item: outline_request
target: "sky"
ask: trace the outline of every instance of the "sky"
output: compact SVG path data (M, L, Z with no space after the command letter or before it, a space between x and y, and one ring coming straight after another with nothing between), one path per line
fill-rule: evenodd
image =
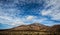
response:
M17 26L30 24L34 23L38 23L43 24L49 26L55 25L56 24L60 24L60 0L0 0L0 29L7 29L12 28Z

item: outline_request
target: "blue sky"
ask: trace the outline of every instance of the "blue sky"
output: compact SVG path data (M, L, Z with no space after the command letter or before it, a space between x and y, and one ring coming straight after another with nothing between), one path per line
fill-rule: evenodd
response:
M60 24L60 0L0 0L0 29L5 29L15 27L21 25L25 25L35 23L40 23L45 25L50 26L57 24Z

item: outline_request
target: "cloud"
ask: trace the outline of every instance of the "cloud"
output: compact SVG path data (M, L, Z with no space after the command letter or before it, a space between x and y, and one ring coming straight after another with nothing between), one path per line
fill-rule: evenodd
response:
M5 24L6 24L14 26L21 25L25 23L21 20L22 19L16 16L19 15L21 12L21 10L17 9L15 1L16 3L17 1L18 0L13 1L15 0L4 0L6 1L2 0L3 1L0 0L0 23ZM8 3L8 1L9 1L9 2Z
M27 16L27 18L26 19L30 21L34 19L35 18L37 17L35 16Z
M49 11L43 10L42 10L41 14L44 16L48 15L53 11L47 10Z
M2 1L2 0L0 0L0 23L2 23L2 24L8 24L8 25L12 25L12 26L18 26L18 25L29 24L29 23L31 24L31 23L34 23L34 22L39 22L39 23L42 23L48 25L51 23L52 26L54 24L54 21L51 21L51 20L60 20L60 0L6 0L4 1L4 0ZM49 16L50 18L47 18L45 16ZM38 9L40 11L40 15L38 11ZM31 6L31 5L33 5ZM33 4L32 4L33 3ZM30 8L30 9L29 9ZM57 23L56 23L57 24Z
M6 16L0 16L0 23L5 24L16 26L19 25L23 25L25 23L19 18L14 18Z
M48 19L46 18L40 18L38 19L34 19L33 23L36 22L41 23L45 21L46 20Z
M12 20L12 17L4 16L0 16L0 18L7 20Z
M57 14L52 14L52 18L51 19L55 20L59 20L60 22L60 13L55 13Z
M42 10L41 14L42 14L42 16L50 16L52 20L60 20L60 4L59 4L60 3L60 0L51 0L48 2L48 5L46 5L46 8ZM47 9L48 7L50 7L49 9ZM50 6L51 6L51 7ZM47 10L46 9L47 9Z
M25 23L24 22L20 20L17 20L11 23L13 24L10 24L14 26L25 25Z

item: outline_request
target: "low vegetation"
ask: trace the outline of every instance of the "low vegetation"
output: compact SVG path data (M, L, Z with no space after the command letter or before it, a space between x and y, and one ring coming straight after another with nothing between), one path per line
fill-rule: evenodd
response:
M60 35L60 25L55 25L50 27L40 24L35 24L37 23L29 25L24 25L13 28L12 29L0 30L0 35Z

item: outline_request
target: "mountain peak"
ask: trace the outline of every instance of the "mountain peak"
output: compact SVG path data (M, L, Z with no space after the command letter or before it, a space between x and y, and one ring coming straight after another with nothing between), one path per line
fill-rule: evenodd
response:
M32 23L34 24L29 24L32 25L43 26L45 26L43 24L39 23Z

